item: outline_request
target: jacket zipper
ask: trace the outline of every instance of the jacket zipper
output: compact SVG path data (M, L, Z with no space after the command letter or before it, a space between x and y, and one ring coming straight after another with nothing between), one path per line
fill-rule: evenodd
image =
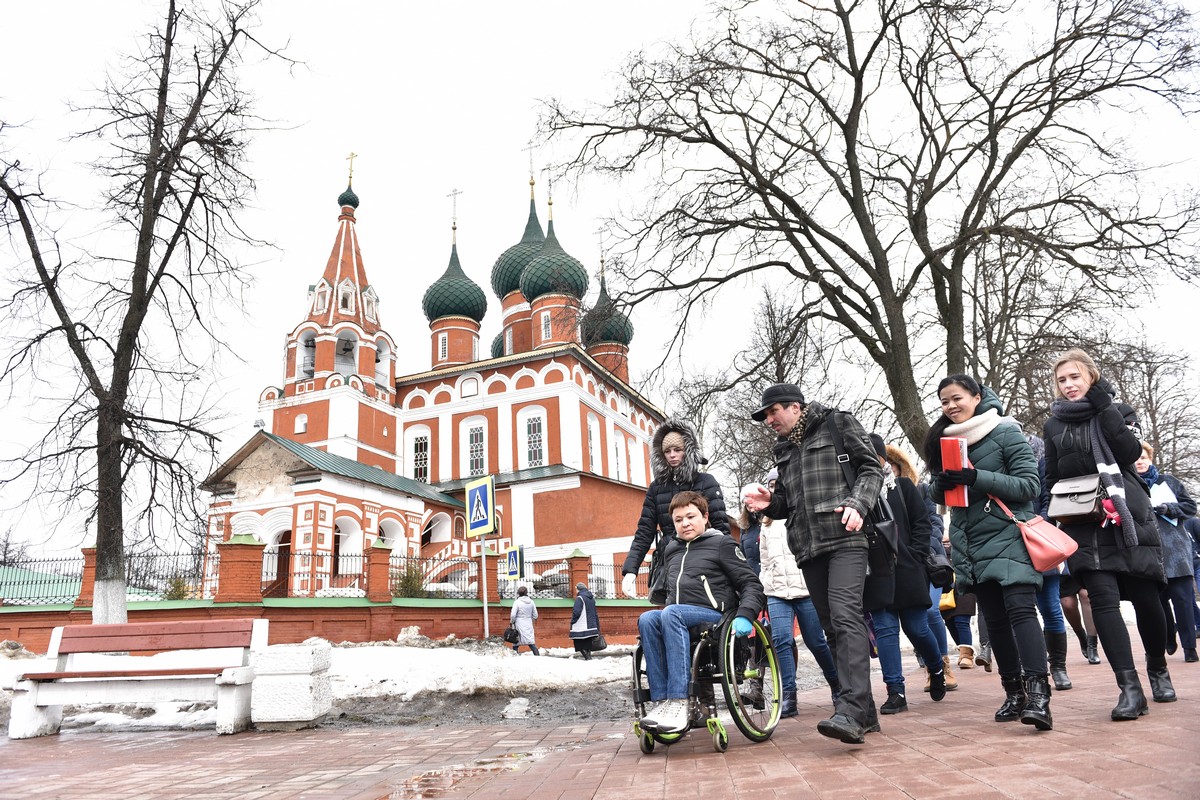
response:
M706 575L701 575L700 579L710 603L715 610L723 611L723 605L719 605L711 591L710 585Z
M675 595L676 599L676 603L680 602L680 582L683 574L687 556L690 551L691 540L685 543L685 551L684 555L681 559L680 568L676 580L676 590ZM666 566L664 563L664 569Z

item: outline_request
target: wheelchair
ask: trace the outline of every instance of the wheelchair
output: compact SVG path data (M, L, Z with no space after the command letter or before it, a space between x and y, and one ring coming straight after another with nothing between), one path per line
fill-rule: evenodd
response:
M719 684L727 715L742 734L756 743L769 740L780 719L782 690L777 658L771 639L769 622L752 621L752 631L747 637L736 637L732 624L735 614L730 612L716 623L694 626L690 629L692 649L689 697L691 728L705 727L717 752L725 752L730 741L723 715L718 713L715 687ZM642 646L639 639L633 658L633 698L635 709L634 730L643 754L653 753L656 744L670 745L679 741L688 731L664 732L643 728L640 723L651 701Z

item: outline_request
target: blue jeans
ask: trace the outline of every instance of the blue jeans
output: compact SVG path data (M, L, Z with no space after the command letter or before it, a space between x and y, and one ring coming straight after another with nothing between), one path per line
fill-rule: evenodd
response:
M905 634L931 670L941 669L943 655L935 636L929 627L926 608L911 607L897 610L883 609L870 612L875 635L881 671L889 692L903 694L905 685L902 660L899 644L899 632L902 626Z
M814 657L830 685L835 685L838 679L835 660L826 640L819 618L812 600L808 597L791 599L767 597L767 610L771 622L772 640L779 663L783 692L796 691L796 664L792 650L794 622L798 621L804 644Z
M1056 634L1066 632L1066 625L1062 610L1059 591L1061 579L1060 574L1056 571L1044 573L1042 586L1035 596L1036 604L1042 618L1044 632Z
M972 645L973 641L971 627L971 617L967 616L953 616L945 618L945 622L952 638L957 645Z
M940 613L939 604L943 589L930 585L930 593L932 605L927 611L927 618L928 626L933 634L939 648L943 655L949 654L947 631L945 621Z
M688 687L690 681L691 655L689 627L705 623L717 623L723 614L711 608L685 604L675 604L645 612L639 617L638 626L645 663L651 701L670 699L685 699L689 696Z

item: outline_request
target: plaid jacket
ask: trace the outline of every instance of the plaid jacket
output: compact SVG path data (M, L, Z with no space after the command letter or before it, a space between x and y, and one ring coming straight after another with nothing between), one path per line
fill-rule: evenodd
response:
M805 430L801 448L783 436L776 443L773 449L779 474L772 500L763 513L773 519L786 519L789 545L799 565L842 547L867 548L866 540L861 532L848 532L835 508L851 506L865 516L878 500L884 479L882 467L864 428L851 414L830 410L814 401L806 405ZM826 424L826 415L836 413L850 464L857 477L853 487L848 487Z

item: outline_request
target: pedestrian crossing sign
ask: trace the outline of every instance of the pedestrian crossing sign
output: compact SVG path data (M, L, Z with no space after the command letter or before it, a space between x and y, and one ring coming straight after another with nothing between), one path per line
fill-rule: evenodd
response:
M470 537L481 536L495 531L494 499L495 495L493 476L489 476L467 483L465 487L466 493L467 528L466 535Z

